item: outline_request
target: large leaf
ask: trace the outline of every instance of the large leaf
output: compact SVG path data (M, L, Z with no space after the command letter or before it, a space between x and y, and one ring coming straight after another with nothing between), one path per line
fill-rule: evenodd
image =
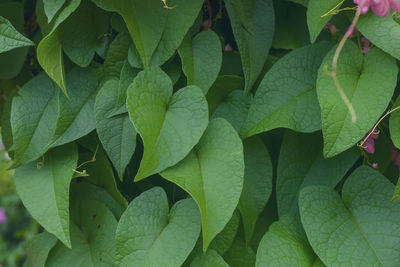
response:
M56 85L43 73L41 73L25 84L19 92L19 96L13 98L11 113L11 124L13 136L13 145L15 161L14 162L14 168L22 164L33 161L45 153L52 141L55 132L59 109L57 99L58 91Z
M216 79L220 70L222 62L222 47L219 38L215 32L211 31L203 31L195 36L192 41L190 35L186 36L179 49L179 54L182 61L182 67L187 79L188 86L193 84L199 86L205 94Z
M5 18L1 16L0 17L0 53L6 52L16 48L35 45L34 44L31 40L30 40L18 32L13 26L10 21Z
M139 73L129 88L127 94L127 106L130 117L137 131L142 138L144 145L144 153L135 181L138 181L172 166L184 158L198 141L207 126L208 118L208 112L206 100L201 89L196 86L188 86L178 91L172 96L173 89L171 81L167 74L157 67L150 67Z
M395 187L382 175L367 166L363 166L357 169L346 182L342 191L342 200L337 192L330 188L323 186L310 186L303 189L300 194L299 204L302 223L310 243L314 250L324 263L329 266L397 266L400 261L400 256L398 252L400 248L400 204L390 202Z
M127 59L129 46L132 42L129 35L125 32L120 32L111 43L107 51L103 67L103 77L112 77L119 78L126 59Z
M397 111L394 111L390 116L389 124L390 134L391 139L394 145L398 148L400 148L400 113L397 109ZM395 102L392 108L396 108L400 106L400 97L398 97Z
M238 231L240 221L240 217L239 212L235 211L232 216L231 218L224 228L213 240L210 244L208 250L212 249L216 251L221 255L223 255L231 246ZM202 252L201 249L200 247L200 251Z
M312 132L321 129L320 109L316 93L316 83L318 70L324 57L331 47L329 43L322 42L317 44L304 47L295 50L287 54L276 63L273 66L264 77L257 91L247 117L246 122L241 131L242 138L244 138L276 128L283 127L290 128L297 131L304 132Z
M245 93L248 93L254 84L261 72L266 61L273 38L274 28L274 12L272 0L255 0L255 2L252 16L253 32L251 33L246 30L241 22L240 15L241 11L239 6L239 8L232 5L228 1L225 3L229 16L237 45L238 45L242 63L245 80Z
M256 0L228 0L225 2L229 2L229 6L230 5L236 10L237 14L240 24L242 24L245 30L252 34L253 32L253 16L255 4Z
M320 133L307 134L303 134L287 131L284 135L278 161L276 188L276 193L279 216L292 212L298 215L298 196L301 189L310 185L323 185L332 188L334 188L340 180L344 177L347 172L355 163L359 156L357 149L352 149L330 159L324 159L321 152L322 148L322 139Z
M267 232L262 239L258 248L257 253L256 267L269 266L274 266L278 267L283 266L313 267L320 266L324 266L315 254L308 241L298 217L293 214L287 214L282 216L280 220L272 224Z
M190 265L190 267L208 267L212 266L215 267L229 267L229 266L224 260L221 255L217 254L219 253L212 249L210 249L203 253L198 255L193 261Z
M42 161L29 163L16 169L14 177L17 192L23 203L33 217L49 232L53 234L68 247L71 247L71 242L69 230L69 190L70 184L73 174L73 169L76 168L78 157L77 148L75 144L68 144L68 145L56 148L48 152L44 157Z
M152 56L160 41L168 19L168 14L170 11L164 7L163 2L158 0L149 0L145 1L137 0L93 0L94 3L105 10L117 12L122 16L138 51L143 63L146 67L150 65Z
M69 98L62 94L58 94L59 110L60 114L58 118L55 133L53 146L65 144L80 138L86 135L95 129L94 109L94 105L97 88L98 83L94 71L86 69L80 69L76 68L68 73L66 79Z
M37 48L37 58L40 64L44 70L57 84L63 91L65 95L67 95L66 86L64 66L63 59L62 48L60 40L59 31L59 25L63 22L77 9L80 4L81 0L69 0L51 24L47 26L45 30L48 34L42 39Z
M246 243L241 237L237 236L229 250L223 256L225 260L229 265L231 267L254 267L255 265L256 259L256 255L252 248L251 247L246 245Z
M119 222L116 233L116 266L156 266L181 266L182 264L193 248L200 233L200 219L198 209L195 203L192 199L179 200L169 211L167 195L161 187L155 187L143 193L132 201L125 212L122 216Z
M231 125L221 118L211 120L208 127L199 143L182 162L160 173L164 178L177 184L191 195L197 203L200 209L202 222L203 244L203 250L206 250L213 238L225 227L238 203L243 185L244 166L243 151L243 145L238 135Z
M117 221L109 209L102 203L95 200L86 200L81 202L77 212L79 215L78 221L71 223L71 233L72 249L67 248L59 242L51 251L45 266L53 267L86 266L99 266L103 267L112 266L114 262L115 244L115 232L117 225Z
M50 23L56 14L61 8L64 4L65 4L66 0L43 0L44 10L45 13L48 19L48 23Z
M400 24L393 19L391 15L384 17L376 16L373 12L369 12L369 13L362 16L357 24L357 29L367 38L375 45L384 51L388 53L394 57L400 60Z
M310 38L312 43L314 43L325 25L331 19L332 15L321 17L330 11L339 8L344 1L345 0L326 0L322 1L318 0L310 0L308 4L307 13L307 22L310 34Z
M42 233L35 236L31 239L27 241L22 245L32 266L39 267L44 267L50 251L55 245L57 241L56 237L46 231Z
M98 8L90 1L84 1L79 7L65 22L61 27L60 32L60 40L63 50L74 63L81 67L87 67L90 63L95 55L96 44L103 39L101 38L108 33L109 23L109 15L103 10Z
M352 42L347 42L344 47L338 61L337 72L337 77L340 82L344 92L348 97L354 108L357 118L355 123L352 122L351 114L338 92L333 80L324 70L325 66L331 64L336 47L331 50L325 58L319 71L317 83L317 93L319 102L321 107L322 127L324 138L324 157L331 157L336 155L352 146L362 138L372 127L387 107L393 94L397 81L398 68L395 59L383 52L377 48L371 49L367 54L363 55L356 45Z
M125 170L135 150L136 144L136 131L127 113L108 118L108 116L114 109L118 96L115 88L119 88L118 80L112 79L104 83L97 96L95 105L96 123L96 129L100 140L109 157L117 171L118 175L122 179Z
M249 244L250 240L251 240L258 217L264 209L272 191L272 180L273 176L271 159L267 149L259 137L254 137L244 141L244 153L245 169L243 189L239 202L238 208L242 216L243 225L245 234L246 243Z

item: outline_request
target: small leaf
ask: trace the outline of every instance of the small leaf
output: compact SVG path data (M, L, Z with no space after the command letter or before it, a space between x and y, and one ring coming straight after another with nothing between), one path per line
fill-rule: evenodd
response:
M217 254L219 253L212 249L210 249L205 252L197 256L190 265L190 267L211 267L209 266L218 267L229 267L229 266L224 260L221 255Z
M308 4L307 13L307 22L310 34L310 38L312 43L314 43L325 25L331 19L332 15L324 16L330 11L332 11L340 7L345 0L326 0L322 1L318 0L310 0Z
M115 231L117 226L117 222L110 210L102 203L94 200L93 200L87 200L81 202L78 208L79 217L77 222L71 222L71 233L72 249L67 248L59 242L51 251L45 266L54 267L81 266L102 266L100 267L112 266L114 262L115 242Z
M298 216L289 213L281 217L280 220L274 223L270 226L268 231L261 240L257 253L256 267L267 266L291 266L306 267L325 266L317 257L309 244L306 236Z
M132 42L130 36L125 32L120 32L111 43L107 51L103 67L103 75L106 79L106 77L114 77L119 79L121 71L123 67L128 55L128 51L129 47Z
M338 61L337 72L337 77L340 82L344 92L350 100L354 108L357 118L356 122L352 123L351 115L347 107L339 94L332 78L324 72L325 65L331 65L332 60L336 47L331 50L325 58L318 73L317 88L318 99L321 107L322 129L324 137L324 157L330 157L335 156L351 147L363 137L373 126L387 107L393 94L397 81L398 68L395 59L383 52L377 48L373 48L367 54L362 55L357 46L352 42L347 42L344 47Z
M44 8L45 13L48 19L48 23L50 23L56 14L61 8L64 4L65 4L66 0L43 0Z
M200 88L196 86L188 86L178 91L172 96L173 89L171 81L167 74L157 67L150 67L139 73L129 88L127 94L127 106L130 117L137 131L142 138L144 145L144 153L135 181L138 181L163 170L177 163L185 157L199 140L207 125L208 119L208 113L206 100Z
M230 248L223 256L225 260L229 265L231 267L254 267L255 265L256 259L256 255L252 248L251 247L246 245L246 243L242 238L237 236L234 241L231 247Z
M13 26L10 21L5 18L1 16L0 17L0 53L6 52L16 48L30 46L36 45L33 42L18 32Z
M399 110L395 110L390 116L389 124L390 134L391 139L394 145L398 148L400 147L400 114ZM400 97L397 97L396 101L395 102L392 107L392 111L394 108L398 108L400 105Z
M246 122L241 131L242 138L245 138L261 132L265 132L275 128L284 127L292 129L301 132L312 132L321 129L320 109L316 92L316 83L318 70L324 57L331 47L330 43L322 42L317 44L304 47L294 50L283 57L270 69L264 77L256 93L247 117Z
M181 187L191 195L199 206L202 220L203 246L204 252L216 235L221 232L231 217L238 203L243 185L244 166L243 155L243 146L241 141L236 132L230 124L221 118L211 120L208 127L200 141L187 157L176 165L162 172L161 176Z
M245 80L245 94L248 93L256 81L262 70L268 56L270 47L272 43L274 30L274 10L272 0L255 0L254 9L252 17L253 29L252 33L247 32L241 22L240 15L242 11L231 5L229 1L225 3L231 23L236 42L239 48Z
M293 213L298 214L298 195L302 188L311 185L323 185L333 189L355 163L359 157L358 151L354 148L330 159L324 159L321 152L322 148L322 139L319 132L310 134L303 134L287 131L284 135L278 161L276 188L276 196L279 215L281 216L287 213Z
M116 233L116 266L167 266L181 266L182 264L193 248L200 233L200 219L198 209L195 203L192 199L187 199L179 201L169 210L167 197L163 189L159 187L155 187L143 193L132 201L125 212L122 216L119 222Z
M182 68L187 78L188 85L196 85L200 87L206 95L208 90L217 78L222 64L222 47L218 36L215 32L211 31L204 31L198 34L191 40L189 35L186 36L178 51L182 61Z
M242 215L242 220L245 234L246 244L249 244L253 234L255 226L259 216L264 209L272 191L272 180L273 176L271 159L267 149L259 137L255 137L244 141L244 155L245 169L243 189L241 195L238 206L239 211Z
M44 267L50 251L55 245L58 239L53 235L45 231L44 232L36 235L31 239L27 241L23 244L23 248L32 266L39 267Z
M301 220L309 241L315 252L327 266L397 266L400 260L400 256L398 252L400 248L400 204L390 202L394 189L394 185L378 172L366 166L362 166L352 173L343 187L341 199L338 193L332 189L324 186L310 186L303 189L300 194L299 203Z
M53 234L68 247L71 247L71 243L69 229L69 188L73 173L73 169L76 168L78 157L77 148L75 144L69 144L64 146L56 148L48 152L44 157L42 162L33 162L22 166L16 169L14 179L16 190L24 205L30 213L48 232Z
M118 80L112 79L104 83L99 92L96 98L95 108L96 120L96 128L99 138L103 145L103 146L114 165L121 180L128 164L136 148L136 131L132 123L129 118L128 114L123 114L108 118L108 116L114 109L118 96L115 88L118 88Z

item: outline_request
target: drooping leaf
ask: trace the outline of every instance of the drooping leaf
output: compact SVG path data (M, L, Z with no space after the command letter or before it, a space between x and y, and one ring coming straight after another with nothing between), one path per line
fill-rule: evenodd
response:
M71 247L71 242L69 230L69 190L70 184L73 174L73 170L77 166L78 156L76 144L69 144L64 146L56 148L50 151L44 156L42 161L34 162L24 165L16 169L14 179L16 190L24 205L30 213L48 232L53 234L68 247Z
M217 78L222 64L222 49L220 41L216 33L210 30L211 31L204 31L198 34L191 41L191 37L187 34L178 51L182 61L182 68L187 78L188 85L196 85L200 87L206 95L208 90Z
M77 68L72 70L67 74L66 81L69 97L69 98L62 94L58 94L59 115L55 132L52 146L62 145L78 139L86 135L95 129L94 109L95 95L96 97L98 83L94 71L89 69L79 69Z
M207 126L208 118L208 113L206 100L200 88L196 86L189 86L182 89L172 95L173 90L171 81L167 74L157 67L151 67L144 70L138 74L133 83L128 89L127 106L131 120L142 138L144 145L144 153L135 181L138 181L172 166L184 158L198 141Z
M34 45L34 43L30 40L17 31L13 26L10 21L5 18L1 16L0 17L0 53L3 53L10 50L21 47L30 46Z
M289 213L281 217L281 219L271 225L268 231L261 240L257 253L256 267L267 266L293 266L306 267L325 266L318 258L312 249L308 241L298 216Z
M310 34L310 38L312 43L314 43L325 25L331 19L332 15L323 16L330 12L340 7L344 0L326 0L322 1L318 0L310 0L308 4L307 11L307 22Z
M135 150L136 144L136 131L132 123L129 118L128 114L122 114L108 118L108 116L114 109L118 96L115 88L118 88L118 80L112 79L104 83L97 96L95 105L96 123L96 129L100 140L109 157L117 171L120 178L122 180L123 175L128 164Z
M229 267L229 266L224 260L221 255L219 255L216 251L212 249L208 249L207 251L197 256L190 265L190 267L207 267L211 266L216 267Z
M43 0L44 8L45 13L48 19L48 23L50 23L56 14L61 8L64 4L65 4L66 0Z
M44 232L34 236L33 238L27 241L22 245L32 266L39 267L44 267L50 251L55 245L58 239L53 235L45 231Z
M259 216L264 209L272 191L272 180L273 176L271 159L267 149L259 137L255 137L244 141L244 155L245 169L243 189L241 195L238 206L238 208L242 216L246 244L249 244L253 234L255 226Z
M387 53L400 60L400 46L399 42L400 38L400 24L390 15L386 17L377 16L372 11L367 14L361 16L357 25L357 29L369 40L375 45Z
M347 42L344 47L338 61L337 72L337 77L341 84L342 89L349 99L353 106L357 117L356 122L352 123L351 115L347 107L339 94L332 78L324 72L325 65L331 65L332 60L336 47L331 50L325 58L318 73L317 86L317 93L319 102L321 107L322 129L324 137L324 157L332 157L348 149L361 139L372 127L387 107L393 94L397 81L398 68L395 59L386 54L377 48L373 48L367 54L362 55L357 46L352 42Z
M114 77L119 79L120 75L122 69L126 59L127 59L129 46L132 42L129 35L125 32L120 32L111 43L107 51L103 67L103 77Z
M324 57L331 47L329 43L322 42L317 44L304 47L295 50L282 57L267 73L264 77L256 93L247 117L246 122L241 131L242 138L244 138L276 128L283 127L289 128L301 132L312 132L321 129L320 109L316 92L316 83L318 70Z
M187 199L179 201L169 210L167 197L164 190L158 186L143 193L132 201L125 212L122 216L119 222L116 233L116 266L172 266L180 266L193 248L200 233L200 219L198 209L195 203L192 199Z
M322 139L320 133L304 134L299 134L288 130L284 135L278 161L276 188L276 193L278 210L280 217L287 213L293 213L298 214L298 195L302 188L311 185L323 185L333 189L344 176L347 172L354 164L359 157L357 149L352 149L330 159L324 159L321 152L322 148Z
M40 64L46 73L55 81L57 85L61 88L65 95L67 95L63 57L62 50L59 33L59 25L63 23L78 7L80 4L81 0L69 0L60 12L53 22L46 27L47 35L42 39L37 48L37 58Z
M249 92L261 72L267 58L271 44L272 44L274 29L274 12L272 0L255 0L252 18L253 28L253 33L246 31L240 19L240 10L237 9L228 2L225 3L229 16L236 42L239 48L245 80L245 93Z
M243 153L243 146L241 141L236 132L230 124L221 118L211 120L201 140L183 161L161 173L162 177L178 185L190 194L199 206L202 220L203 246L203 250L206 250L210 243L219 232L225 227L238 203L243 185L244 166Z
M236 10L239 21L241 25L243 25L244 29L248 32L252 34L253 34L253 14L256 0L227 0L228 3Z
M117 221L109 209L101 202L94 200L87 200L80 203L78 212L79 216L78 221L71 223L71 237L72 249L66 248L63 244L59 243L51 250L46 266L53 267L82 266L98 266L105 267L114 265L115 241L115 232L117 225Z
M301 220L309 241L315 252L326 265L331 266L337 265L358 266L396 266L400 260L400 255L398 251L400 247L400 204L390 202L395 187L383 176L369 167L362 166L352 173L344 185L342 192L342 199L333 189L323 186L310 186L303 189L300 194L299 204Z
M19 91L19 96L14 96L11 111L11 125L13 136L13 145L15 161L14 162L14 168L23 164L35 160L46 152L52 141L56 128L56 124L59 111L57 99L58 91L56 86L44 73L40 73L22 87Z
M241 237L237 236L229 250L223 255L223 257L230 267L254 267L255 265L256 259L256 255L252 248L249 246L247 246L245 241Z

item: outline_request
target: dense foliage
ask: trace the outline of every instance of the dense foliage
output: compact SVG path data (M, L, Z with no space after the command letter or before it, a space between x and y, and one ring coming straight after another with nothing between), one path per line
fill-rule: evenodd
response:
M44 230L23 244L27 259L24 266L241 266L400 266L400 186L396 189L400 163L400 107L398 80L398 63L400 52L400 0L57 0L0 0L0 84L1 136L13 163L15 188L25 207Z

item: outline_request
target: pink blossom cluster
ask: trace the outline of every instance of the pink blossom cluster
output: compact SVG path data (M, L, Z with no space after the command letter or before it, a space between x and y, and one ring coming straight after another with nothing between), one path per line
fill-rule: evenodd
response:
M7 216L4 209L2 208L0 208L0 224L6 222L7 220Z
M400 0L354 0L354 3L358 5L361 10L361 14L362 12L364 14L368 12L370 7L371 7L374 13L379 16L387 16L389 13L391 8L397 12L400 12Z

